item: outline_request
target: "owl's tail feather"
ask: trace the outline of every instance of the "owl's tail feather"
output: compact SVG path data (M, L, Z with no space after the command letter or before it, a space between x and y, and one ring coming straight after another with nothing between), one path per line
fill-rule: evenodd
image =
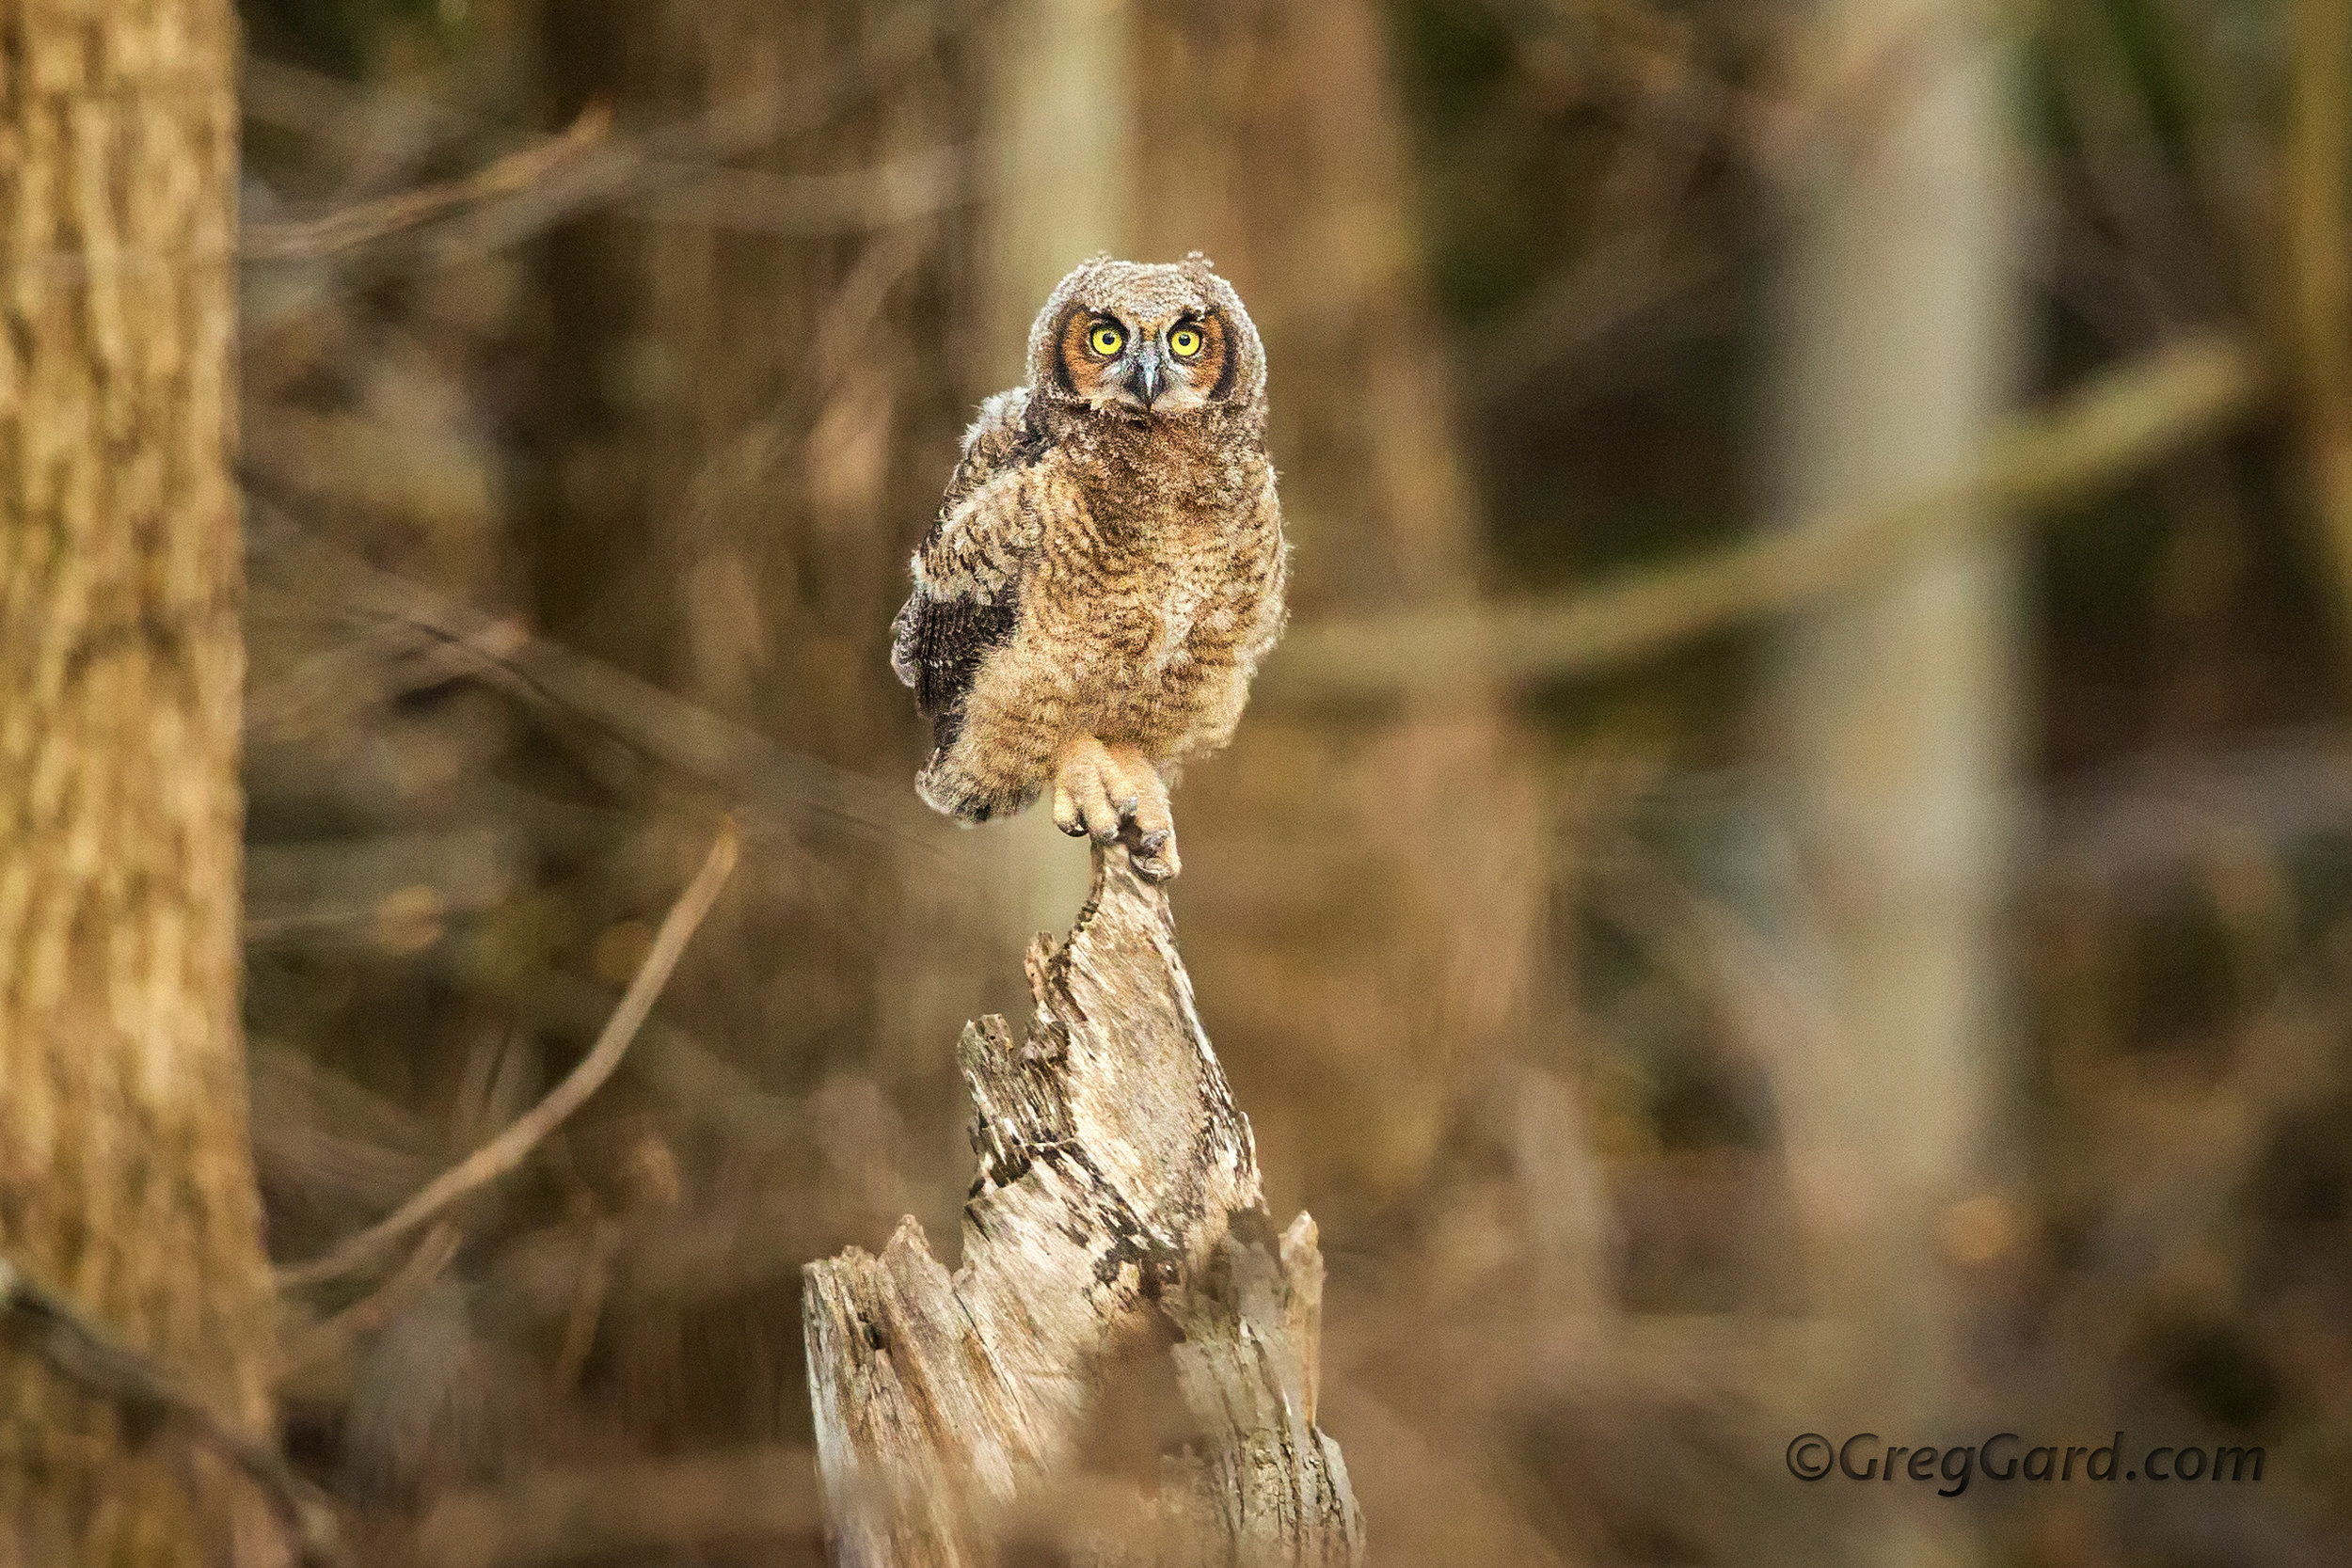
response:
M1020 813L1035 801L1041 786L1011 792L983 784L960 764L949 747L937 749L916 776L915 786L919 797L933 809L967 826Z

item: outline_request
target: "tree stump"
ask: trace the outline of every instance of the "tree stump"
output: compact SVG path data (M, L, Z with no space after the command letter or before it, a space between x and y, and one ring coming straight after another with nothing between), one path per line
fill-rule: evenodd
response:
M1036 1013L1020 1045L997 1016L966 1026L958 1053L977 1108L971 1137L981 1166L963 1213L961 1264L951 1276L910 1216L877 1258L857 1248L807 1267L803 1314L817 1439L834 1560L845 1568L966 1568L1040 1559L1104 1565L1361 1564L1365 1535L1338 1446L1315 1426L1322 1261L1311 1219L1303 1213L1278 1237L1264 1205L1251 1135L1199 1022L1164 892L1135 876L1123 849L1095 850L1092 895L1064 942L1041 936L1026 958Z

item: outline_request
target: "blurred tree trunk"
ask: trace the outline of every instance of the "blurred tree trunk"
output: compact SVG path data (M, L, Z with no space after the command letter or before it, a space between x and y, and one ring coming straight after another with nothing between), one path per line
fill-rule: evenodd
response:
M1007 0L991 26L987 168L992 178L981 243L979 289L986 313L982 395L1026 382L1026 338L1033 320L1061 277L1090 254L1126 251L1130 221L1128 150L1136 104L1126 87L1130 20L1123 0ZM1012 918L1009 933L1017 948L1037 933L1067 927L1087 897L1088 856L1053 827L1049 809L1027 812L994 836L1008 884L1020 892L1003 902Z
M556 122L603 100L628 135L780 94L773 141L561 230L547 246L550 339L544 407L547 491L532 540L535 612L551 633L802 752L911 787L922 732L888 665L888 626L906 588L905 555L930 519L977 389L960 385L984 321L962 259L963 203L867 219L793 199L789 179L822 174L879 198L894 161L956 157L972 138L977 98L958 74L953 7L921 16L895 0L828 6L808 0L605 0L542 10ZM766 983L698 991L688 974L667 1003L709 1038L755 1042L743 1061L769 1086L800 1091L826 1073L872 1079L893 1107L960 1117L946 1045L970 1002L946 982L959 955L1003 927L973 916L957 878L907 875L884 846L829 842L814 856L757 836L748 876L702 944L717 964L756 965ZM757 1439L792 1427L803 1393L786 1279L680 1317L667 1308L611 1322L603 1335L630 1417L649 1430ZM697 1343L718 1337L745 1344L753 1377L727 1371ZM635 868L618 846L609 897L631 898ZM952 1191L951 1145L940 1139L939 1193ZM913 953L934 984L906 984Z
M1030 325L1057 281L1089 254L1124 249L1132 208L1127 164L1136 102L1128 87L1128 41L1133 30L1124 0L1007 0L992 21L988 166L993 175L989 217L982 230L988 320L985 366L989 391L1025 382L1026 340Z
M1835 1027L1797 1080L1781 1085L1792 1170L1809 1227L1821 1310L1845 1327L1804 1418L1828 1433L1845 1417L1904 1431L1936 1431L1960 1393L1956 1305L1965 1281L1939 1240L1994 1153L2009 1001L1999 941L2019 736L2019 587L2012 546L1987 536L1952 545L1887 581L1811 614L1789 631L1767 695L1795 811L1791 939ZM1809 57L1826 63L1812 103L1824 134L1801 186L1785 295L1786 357L1772 392L1785 519L1867 510L1976 467L2010 390L2014 322L2004 100L1995 45L1974 11L1938 0L1886 7L1861 0L1823 0ZM1856 1545L1861 1560L1889 1564L1961 1560L1966 1534L1907 1518L1879 1518ZM1867 95L1860 115L1836 93Z
M940 458L904 438L956 420L968 401L940 368L962 356L979 321L946 260L957 204L905 215L879 210L893 161L955 153L970 135L971 96L945 73L946 31L931 50L906 48L908 8L876 1L846 6L749 0L666 0L666 4L548 8L546 41L559 122L592 102L613 102L628 129L656 128L781 91L780 123L822 105L819 124L781 126L772 145L671 179L641 198L567 228L550 243L549 499L533 544L537 609L551 631L705 705L849 767L900 766L907 752L875 715L913 710L888 673L888 625L905 587L902 542L937 501ZM774 176L869 174L878 215L817 211Z
M778 411L784 377L805 346L813 271L802 246L765 233L739 233L631 203L563 229L548 247L551 310L550 503L532 550L538 613L557 637L740 719L772 644L779 606L766 590L778 563L747 557L724 529L736 509L759 502L776 513L792 508L785 453L772 445L787 434L760 422ZM828 57L820 7L733 0L669 0L652 5L548 6L546 49L560 123L595 102L613 103L629 132L666 126L816 71ZM772 149L736 166L772 166ZM739 461L720 470L731 444Z
M1524 1024L1534 929L1548 876L1536 788L1500 693L1406 708L1363 746L1361 714L1323 716L1261 702L1245 720L1231 754L1202 765L1179 799L1189 867L1177 894L1212 1029L1228 1045L1270 1170L1345 1234L1349 1202L1400 1196L1425 1181L1463 1102ZM1136 251L1161 260L1202 248L1238 287L1269 347L1272 449L1295 556L1295 616L1469 599L1482 581L1481 508L1457 445L1438 325L1422 280L1411 163L1377 8L1360 0L1229 5L1193 1L1140 10L1128 65L1141 119L1133 134ZM1279 845L1232 837L1233 819L1288 823Z
M0 1253L63 1291L250 1432L266 1428L272 1297L247 1139L238 1005L240 802L236 773L242 666L238 515L230 478L234 18L225 0L120 0L14 8L0 22ZM270 1528L228 1471L171 1438L135 1441L106 1404L0 1350L0 1560L29 1564L201 1564L261 1560Z
M1394 1269L1331 1295L1331 1341L1357 1347L1332 1369L1329 1408L1383 1561L1473 1561L1487 1547L1543 1562L1541 1536L1503 1502L1520 1483L1453 1390L1475 1379L1430 1324L1488 1324L1459 1341L1490 1350L1533 1320L1558 1327L1608 1294L1604 1259L1564 1239L1605 1236L1599 1215L1549 1213L1528 1195L1599 1196L1575 1116L1543 1117L1545 1052L1569 1043L1538 1034L1530 993L1552 869L1537 763L1501 690L1378 713L1257 701L1226 754L1190 768L1177 800L1187 867L1172 894L1205 1021L1248 1108L1275 1208L1311 1206L1331 1237L1424 1236L1433 1266ZM1127 70L1140 117L1132 134L1133 250L1150 260L1205 250L1245 299L1268 345L1271 448L1292 543L1295 618L1470 600L1484 586L1484 515L1458 443L1441 326L1423 280L1413 161L1379 7L1367 0L1184 0L1137 8ZM1529 1150L1525 1129L1571 1132ZM1411 1431L1409 1443L1350 1435Z

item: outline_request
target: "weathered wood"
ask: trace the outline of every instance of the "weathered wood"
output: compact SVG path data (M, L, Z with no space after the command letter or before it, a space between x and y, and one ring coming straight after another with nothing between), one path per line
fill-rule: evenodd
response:
M1265 1209L1251 1135L1199 1022L1164 893L1098 851L1091 896L1064 943L1041 936L1027 957L1036 1014L1018 1046L999 1017L966 1027L959 1055L977 1107L972 1135L981 1170L964 1212L962 1264L951 1276L909 1217L877 1258L859 1249L808 1266L803 1322L834 1558L847 1568L969 1568L1005 1560L1012 1542L1050 1545L1087 1564L1360 1564L1364 1533L1338 1446L1314 1425L1322 1264L1312 1220L1303 1213L1278 1238ZM1140 1477L1116 1460L1137 1432L1151 1438L1156 1472Z

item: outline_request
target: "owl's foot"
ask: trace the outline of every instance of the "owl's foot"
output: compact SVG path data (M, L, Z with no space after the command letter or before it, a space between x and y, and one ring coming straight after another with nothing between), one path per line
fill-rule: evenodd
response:
M1057 757L1054 771L1054 818L1057 828L1073 836L1089 836L1102 844L1124 843L1136 873L1157 882L1176 877L1181 867L1167 789L1156 769L1138 749L1127 745L1108 746L1089 735L1069 742Z

